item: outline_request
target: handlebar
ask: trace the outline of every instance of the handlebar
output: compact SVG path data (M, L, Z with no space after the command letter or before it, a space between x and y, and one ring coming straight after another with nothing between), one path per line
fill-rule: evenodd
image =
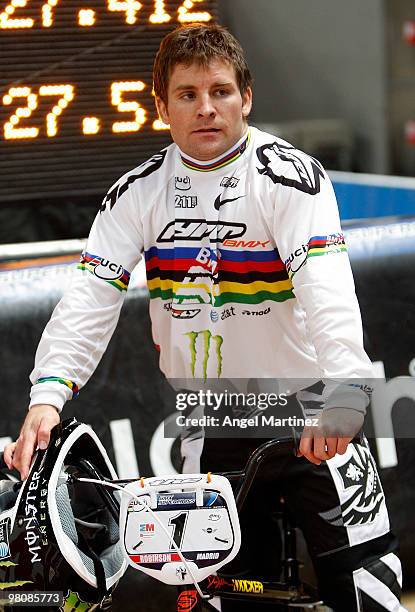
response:
M297 455L301 438L301 434L294 429L292 436L274 439L265 442L252 452L244 468L240 471L224 472L220 473L229 480L241 484L235 496L238 513L240 511L251 488L256 475L261 465L268 459L279 456L287 456L291 454ZM353 438L352 442L362 443L363 437L363 432L361 431Z

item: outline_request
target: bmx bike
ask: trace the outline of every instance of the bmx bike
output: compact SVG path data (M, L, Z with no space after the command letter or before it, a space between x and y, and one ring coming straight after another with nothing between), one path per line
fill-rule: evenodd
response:
M262 444L253 452L242 470L203 475L179 475L171 477L111 481L101 478L96 469L84 462L79 461L79 468L98 484L97 476L102 485L122 487L136 498L123 497L120 508L112 501L114 515L119 514L120 534L126 554L132 566L168 584L178 585L177 612L199 612L218 609L211 602L212 598L257 605L280 612L291 610L313 610L317 612L330 611L320 599L315 588L300 578L301 563L297 557L297 531L282 497L274 514L280 524L282 544L281 572L271 580L264 580L254 576L234 576L221 572L220 568L216 571L208 572L209 567L214 571L219 561L225 562L227 552L231 549L232 532L237 546L239 523L236 527L237 518L243 507L248 495L263 464L272 459L296 452L297 442L293 437L271 440ZM201 524L215 524L216 517L223 521L228 517L227 534L214 538L220 542L212 547L206 537L192 546L192 532L201 537ZM167 540L156 542L153 533L154 525L148 523L147 513L152 504L160 516L165 514L164 525L170 528L170 543L166 545ZM138 529L150 529L148 534L137 540L136 534ZM192 521L190 514L199 505L201 517L195 516ZM223 482L217 479L224 479L233 486L223 490ZM215 533L216 529L203 526L202 531ZM193 566L193 571L187 566L189 562ZM229 555L228 561L236 555Z
M241 540L240 527L238 517L261 467L267 461L296 451L296 441L292 438L269 440L258 447L250 456L243 470L213 474L200 474L119 480L108 478L90 461L74 456L70 456L70 465L62 470L62 478L68 482L94 484L98 493L120 528L120 540L124 556L130 565L167 584L178 586L176 612L198 612L217 609L212 603L213 598L220 597L222 601L231 600L245 604L260 605L275 611L301 610L328 611L319 598L315 589L300 578L300 562L297 556L296 530L282 498L276 511L282 534L282 551L279 575L267 580L254 576L231 575L220 569L237 555Z

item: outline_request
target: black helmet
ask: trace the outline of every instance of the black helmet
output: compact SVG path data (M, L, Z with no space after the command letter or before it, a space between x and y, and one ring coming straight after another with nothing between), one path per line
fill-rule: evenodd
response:
M101 442L90 427L73 419L56 426L51 433L50 444L46 450L37 452L27 480L22 483L6 479L0 480L0 583L7 584L7 591L62 591L64 599L63 606L86 610L106 600L127 568L119 538L118 516L119 512L119 492L109 493L105 487L71 481L71 474L91 477L116 479L117 475Z

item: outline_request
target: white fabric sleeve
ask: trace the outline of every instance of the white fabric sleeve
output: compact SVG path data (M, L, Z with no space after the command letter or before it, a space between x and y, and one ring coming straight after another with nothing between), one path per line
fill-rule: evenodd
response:
M75 397L91 376L98 364L116 327L131 272L140 259L143 246L143 235L138 206L133 198L131 189L126 189L117 199L118 181L107 195L93 224L86 248L81 257L76 277L56 307L44 331L37 349L34 368L30 376L32 384L30 406L37 404L50 404L61 410L66 401Z
M308 335L315 348L322 379L326 382L325 407L352 407L363 412L369 400L367 386L363 381L372 376L372 365L363 348L363 335L360 311L355 292L353 277L340 222L336 199L330 180L319 163L302 152L295 151L296 163L291 165L291 174L276 190L274 229L278 249L293 284L294 293L305 314L305 322ZM359 379L353 384L352 378Z

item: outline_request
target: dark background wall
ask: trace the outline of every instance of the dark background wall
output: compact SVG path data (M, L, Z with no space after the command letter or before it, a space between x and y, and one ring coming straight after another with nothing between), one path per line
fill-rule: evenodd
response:
M388 66L389 80L388 85L389 107L389 136L391 156L391 173L402 173L414 176L415 170L415 146L405 142L402 136L402 128L408 119L413 120L415 116L415 46L406 44L403 40L403 23L408 20L415 21L415 5L413 0L386 0L386 43L389 51L388 56Z
M240 40L246 51L255 79L255 100L253 118L259 122L275 122L304 119L340 118L349 121L357 139L357 151L356 170L383 174L389 172L389 155L387 121L387 50L385 44L385 9L383 0L314 0L310 2L302 0L220 0L222 20Z

